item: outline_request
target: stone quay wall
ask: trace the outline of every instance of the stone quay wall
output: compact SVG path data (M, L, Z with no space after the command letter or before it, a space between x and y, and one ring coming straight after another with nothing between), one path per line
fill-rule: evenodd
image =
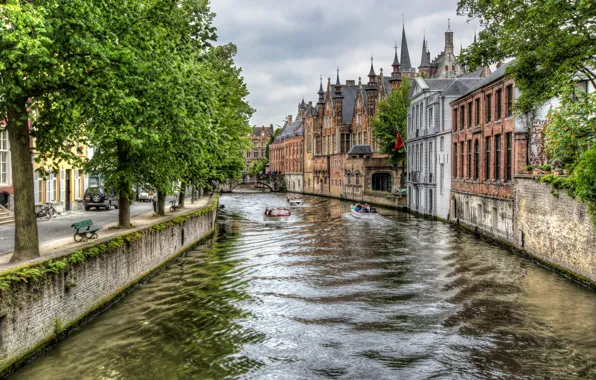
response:
M515 176L515 207L516 211L514 229L514 245L547 264L566 272L581 281L596 284L596 232L587 213L586 205L568 196L563 190L552 193L550 184L541 183L531 176Z
M100 239L96 244L77 250L0 272L0 377L5 376L49 345L64 337L75 327L113 303L142 280L214 231L216 221L218 198L214 195L208 206L158 222L146 228L140 229L123 236Z

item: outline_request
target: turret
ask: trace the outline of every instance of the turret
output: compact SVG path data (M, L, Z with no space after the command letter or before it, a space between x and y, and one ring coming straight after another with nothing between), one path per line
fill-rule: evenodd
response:
M325 103L324 94L325 96L325 91L323 90L322 81L322 75L320 78L320 88L318 94L319 95L318 104L323 104Z
M371 64L370 71L368 75L369 79L369 81L368 85L371 86L375 86L377 85L376 80L376 74L374 68L374 59L372 55L371 56Z

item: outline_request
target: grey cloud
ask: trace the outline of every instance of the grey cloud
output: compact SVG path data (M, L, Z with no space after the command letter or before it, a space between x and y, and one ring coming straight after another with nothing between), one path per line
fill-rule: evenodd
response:
M323 75L325 86L328 76L335 82L335 68L340 65L342 83L347 79L357 80L360 75L366 81L372 53L375 57L375 67L378 73L381 66L389 76L394 51L393 47L395 42L401 43L402 12L405 16L405 24L411 60L415 67L420 63L422 41L425 30L432 58L444 48L444 33L447 28L447 19L451 18L451 27L455 34L456 49L458 53L461 35L464 47L472 42L475 26L464 18L456 16L457 0L437 1L426 0L404 3L385 0L304 0L299 2L286 0L213 0L211 7L217 14L215 21L221 43L234 42L238 47L237 65L241 66L250 92L249 101L257 111L250 122L256 125L277 123L289 114L296 112L296 106L301 99L316 101L319 84L319 75Z

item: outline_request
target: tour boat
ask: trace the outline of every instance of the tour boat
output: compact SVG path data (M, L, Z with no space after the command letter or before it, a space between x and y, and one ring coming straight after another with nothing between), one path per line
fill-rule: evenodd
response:
M291 211L287 209L283 208L267 208L264 213L264 220L271 221L288 221L291 216Z
M301 206L304 204L304 200L305 199L296 197L294 198L288 198L288 203L292 206Z
M376 215L376 210L373 208L369 209L372 211L368 212L364 212L363 210L357 211L356 210L356 206L351 206L351 213L355 218L362 219L370 219L375 217Z

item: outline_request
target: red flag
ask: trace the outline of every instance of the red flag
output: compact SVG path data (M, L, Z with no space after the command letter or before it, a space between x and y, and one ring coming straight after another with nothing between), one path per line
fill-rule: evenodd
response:
M395 145L393 151L396 151L402 148L404 148L404 142L401 135L399 131L397 133Z

